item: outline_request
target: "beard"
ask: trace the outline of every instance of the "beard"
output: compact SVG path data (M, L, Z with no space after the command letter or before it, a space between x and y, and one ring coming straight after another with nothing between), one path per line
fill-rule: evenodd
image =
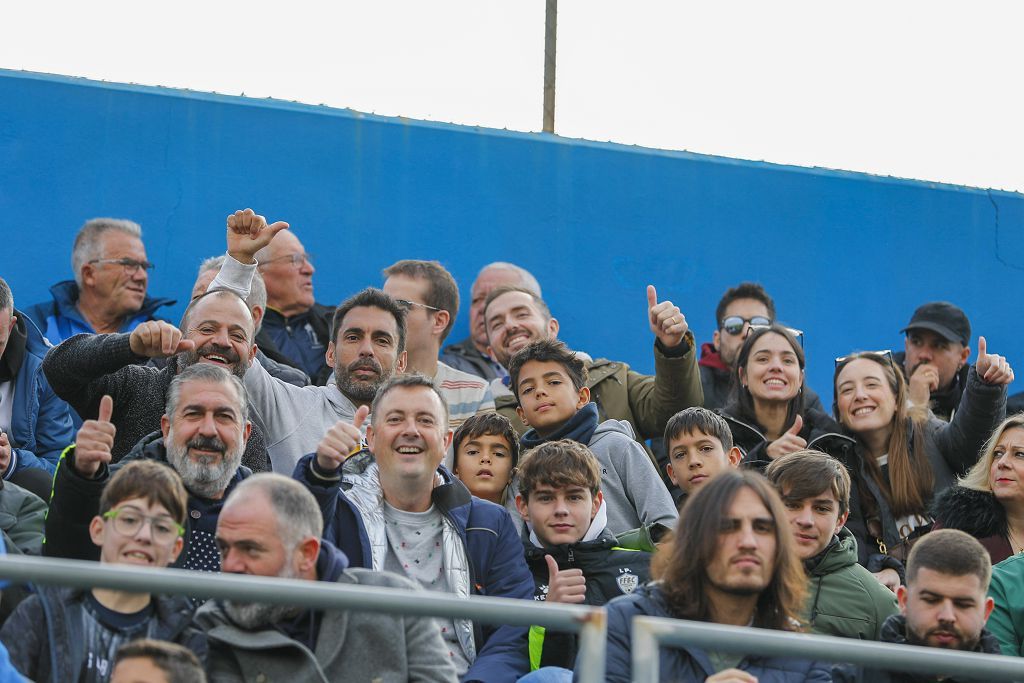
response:
M186 488L197 495L207 498L211 498L223 492L239 467L245 445L244 440L240 438L235 448L230 450L220 438L197 435L181 446L176 442L173 425L168 432L165 444L168 460L181 477ZM194 458L188 453L190 448L221 452L221 456L205 455Z
M239 378L243 378L248 366L230 346L222 346L211 342L197 349L181 352L180 357L180 368L188 367L211 355L222 355L230 364L224 368Z
M374 358L361 358L345 366L338 364L335 368L335 381L340 391L355 403L369 403L375 398L378 388L390 378L394 370L393 366L385 370ZM353 373L359 369L371 370L377 373L377 380L360 380L354 377Z
M262 627L269 626L294 617L301 612L302 608L289 605L278 605L253 602L224 601L223 607L229 618L238 626L247 630L255 630ZM287 561L276 577L291 579L298 578L298 573Z
M939 626L931 629L922 636L917 633L911 626L907 621L906 628L907 644L963 651L973 651L977 646L980 639L980 634L971 639L962 631L954 626ZM927 638L939 632L951 634L957 638L954 642L947 644L941 644L930 642Z

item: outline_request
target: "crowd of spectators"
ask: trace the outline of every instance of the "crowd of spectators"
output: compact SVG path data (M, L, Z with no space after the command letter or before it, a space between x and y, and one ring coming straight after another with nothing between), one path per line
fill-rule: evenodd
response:
M772 297L758 283L742 282L721 296L712 340L699 346L681 309L647 286L647 313L654 375L567 346L535 276L512 262L485 264L471 288L470 337L444 347L459 311L459 287L437 261L399 260L335 306L314 300L312 258L289 227L245 209L227 217L226 254L198 259L190 302L177 326L159 316L173 300L149 296L149 263L139 224L123 219L90 219L72 247L73 279L51 286L52 300L18 309L10 286L0 278L0 524L6 553L426 591L598 606L608 609L607 681L631 681L631 619L646 615L781 631L796 639L802 632L1015 657L1024 647L1024 414L1014 414L1012 365L973 335L966 313L950 302L925 302L910 314L903 352L838 349L830 409L806 386L803 333L780 323ZM104 681L572 681L578 650L574 634L453 618L400 616L127 592L127 590L5 586L0 617L0 680ZM954 680L924 674L691 647L662 647L659 656L662 680L720 683Z

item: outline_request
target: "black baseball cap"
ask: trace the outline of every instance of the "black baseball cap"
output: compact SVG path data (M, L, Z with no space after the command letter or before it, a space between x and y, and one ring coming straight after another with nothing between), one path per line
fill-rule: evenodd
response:
M934 332L949 341L958 342L966 347L969 343L971 335L970 323L964 311L951 302L927 302L916 309L909 323L901 332L905 333L915 329L922 329Z

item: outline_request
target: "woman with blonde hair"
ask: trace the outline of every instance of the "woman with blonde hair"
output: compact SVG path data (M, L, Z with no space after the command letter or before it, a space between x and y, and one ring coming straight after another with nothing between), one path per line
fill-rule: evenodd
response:
M951 528L963 531L977 538L989 553L993 565L1013 555L1024 552L1024 414L1017 414L1006 419L998 426L985 445L978 462L953 486L938 496L933 507L936 528Z
M903 563L912 543L931 528L930 507L934 496L954 484L956 479L975 463L980 449L1005 414L1006 387L1013 379L1013 371L1003 357L986 353L985 339L980 337L977 363L970 371L960 407L949 424L925 410L911 408L906 380L893 362L891 352L861 352L837 359L834 380L834 413L846 433L857 441L847 465L854 480L862 522L850 527L858 541L860 561L886 585L895 589Z

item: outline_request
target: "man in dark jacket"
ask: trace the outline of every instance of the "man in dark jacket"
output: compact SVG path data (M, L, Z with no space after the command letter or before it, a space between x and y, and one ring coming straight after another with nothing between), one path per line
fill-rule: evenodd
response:
M1000 654L999 642L984 627L993 607L993 598L986 596L992 570L988 554L977 540L962 531L943 529L929 533L916 543L909 554L906 571L906 585L898 588L900 614L889 617L883 625L881 642L914 645L989 654ZM971 679L901 671L872 670L850 665L838 665L833 669L834 680L841 683L928 683L940 681L954 683Z
M218 600L205 603L196 616L196 622L208 635L210 650L208 668L211 680L220 683L252 681L357 681L455 683L455 669L433 618L377 614L337 610L314 610L288 606ZM389 572L347 568L347 558L328 541L322 541L322 521L315 499L301 484L277 474L264 473L247 479L232 492L217 523L217 541L222 553L224 572L335 583L345 586L365 585L422 591L414 582Z
M12 291L6 282L0 277L0 476L27 488L41 497L48 496L49 482L61 452L73 439L73 428L68 405L53 392L42 371L42 362L49 346L32 321L15 309Z
M156 638L186 645L202 658L205 651L205 638L190 626L192 612L187 599L97 588L87 590L38 586L37 593L22 602L0 632L0 636L19 671L32 680L58 682L108 680L116 651L121 644L140 638ZM122 467L105 488L97 513L89 522L89 534L102 563L162 568L173 562L182 550L187 495L179 477L168 468L154 462L140 461Z
M601 491L601 470L596 457L581 443L564 440L546 443L534 449L519 466L519 493L516 497L516 506L526 524L525 555L535 581L534 599L541 601L602 606L614 597L629 594L649 580L651 553L617 547L616 537L606 528L607 514ZM577 641L575 634L550 632L535 626L530 631L531 668L548 667L572 668L576 657Z
M73 280L60 282L51 287L52 301L32 305L25 311L50 341L56 344L76 334L130 332L142 322L156 319L157 309L177 303L172 299L148 297L148 271L154 267L147 259L140 226L131 220L108 218L96 218L85 223L76 236L72 253Z
M907 326L901 331L905 333L905 351L893 355L894 363L903 371L908 383L910 401L916 405L930 407L936 416L948 422L958 407L966 385L969 368L971 327L964 310L948 302L929 302L917 308Z
M96 416L102 396L109 395L113 400L113 425L117 428L112 450L113 463L119 461L144 437L160 428L167 391L174 377L185 368L197 363L212 364L229 370L241 378L255 354L252 315L246 303L233 292L212 291L192 302L181 319L184 332L164 321L149 321L139 326L129 334L79 335L65 341L51 351L43 361L43 369L54 390L85 418ZM255 472L270 469L262 433L257 428L247 443L243 463ZM138 365L150 358L170 358L163 369Z
M371 411L366 405L359 408L353 422L338 421L327 433L315 453L302 458L296 466L295 477L305 482L320 503L325 520L324 538L344 544L346 553L375 570L390 570L412 579L426 589L466 596L472 594L531 599L535 588L511 519L502 506L476 498L440 464L452 439L445 402L429 378L414 374L394 377L381 386L372 405L373 420L365 432L370 451L360 451L360 427ZM450 654L463 682L512 683L528 671L526 628L478 624L462 618L444 620L441 626L446 651Z
M203 363L190 366L174 377L168 391L166 411L161 420L161 430L140 442L137 448L119 463L112 464L112 448L117 430L112 421L112 401L107 397L102 400L99 419L85 421L75 444L67 449L57 470L49 512L47 516L44 554L75 559L96 559L96 551L88 545L86 528L97 510L104 489L122 463L143 459L162 463L174 469L180 476L188 493L188 512L184 532L184 550L175 565L188 569L219 571L220 559L214 540L217 519L227 493L251 472L240 464L250 427L246 417L246 396L240 380L220 367Z

